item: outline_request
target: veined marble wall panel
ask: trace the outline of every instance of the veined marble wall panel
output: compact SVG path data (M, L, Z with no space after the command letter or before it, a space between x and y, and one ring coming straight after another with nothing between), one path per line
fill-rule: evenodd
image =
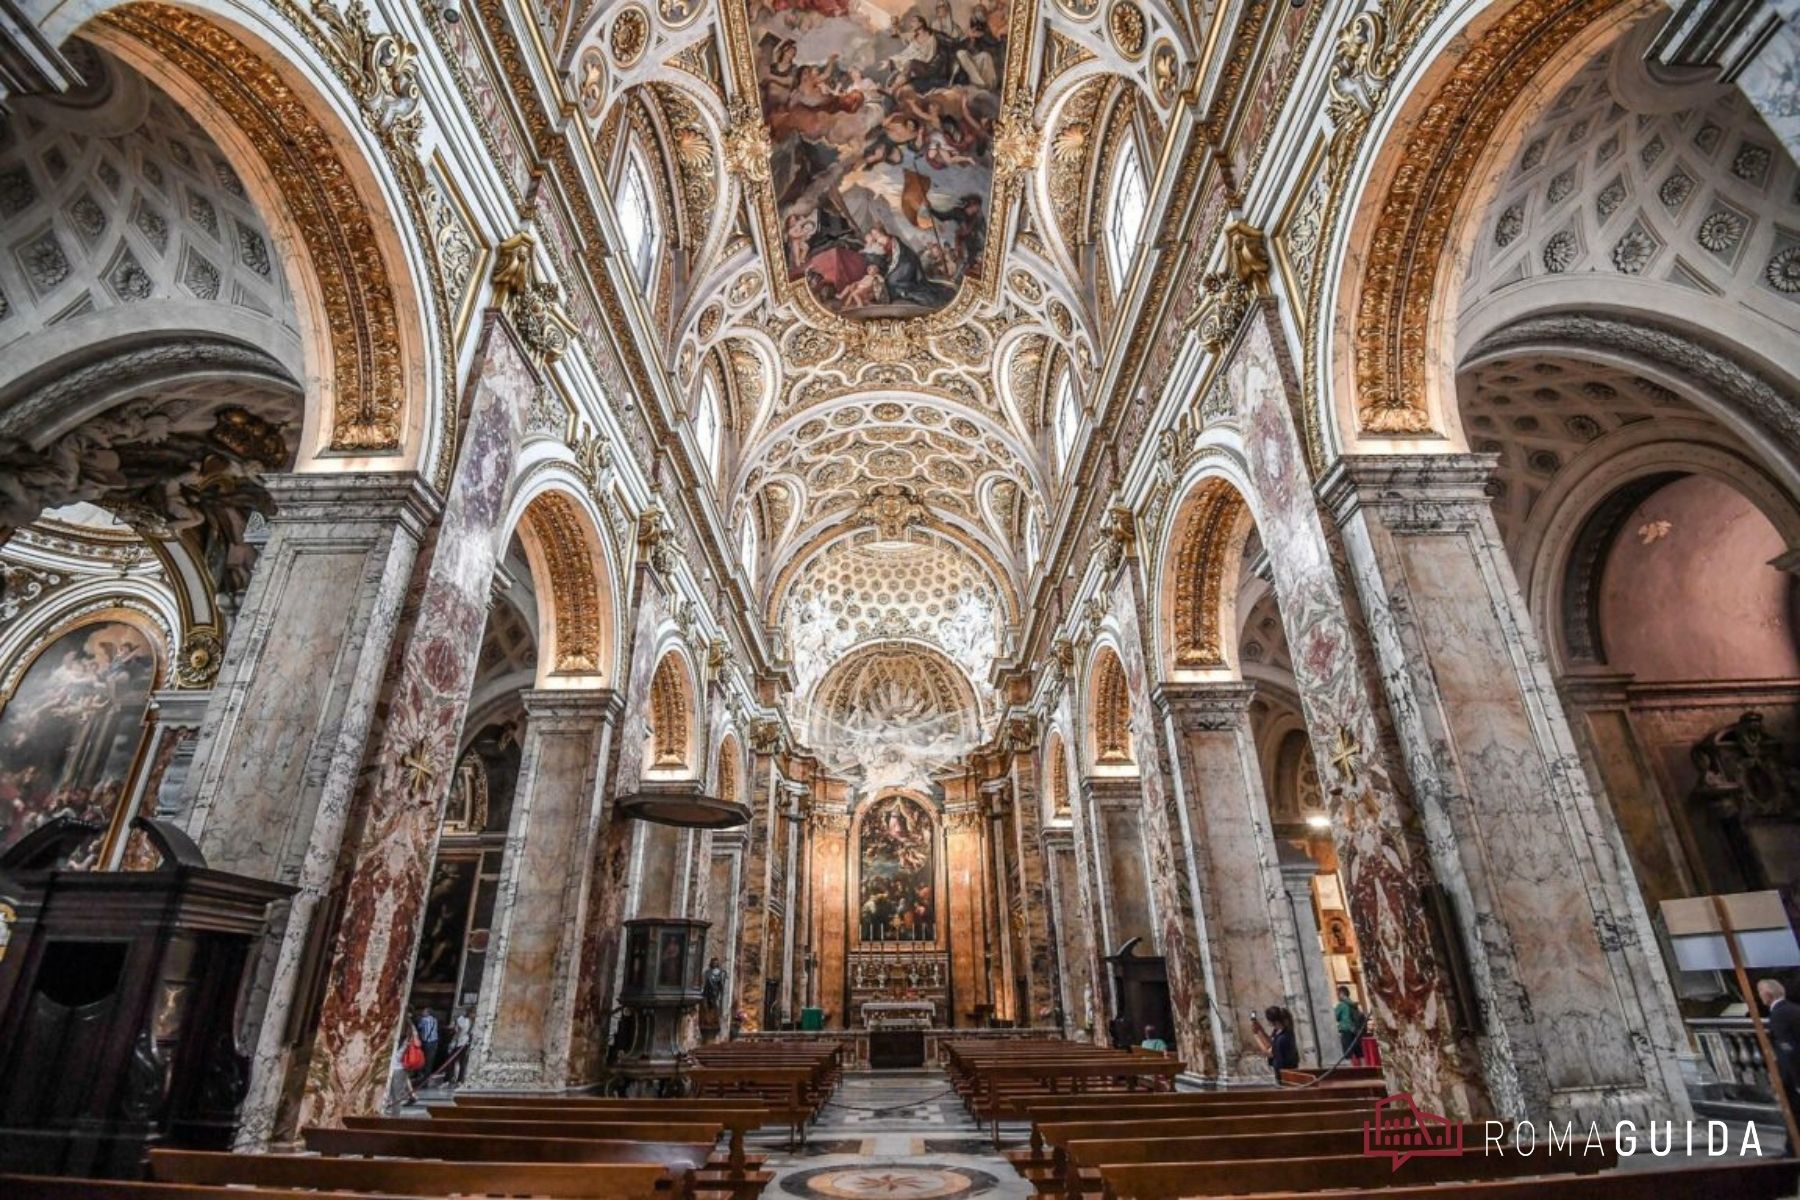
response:
M210 740L224 752L207 760L189 827L214 869L287 882L295 882L310 838L321 789L306 778L317 757L319 735L338 717L333 704L351 683L341 669L360 647L368 613L357 606L321 601L358 595L370 562L369 549L351 544L338 548L278 545L264 566L273 607L257 614L267 630L233 677L243 685L218 702L225 723Z
M1551 1089L1566 1090L1641 1083L1642 1070L1629 1046L1627 1015L1605 1001L1612 991L1588 896L1583 890L1566 822L1575 814L1559 812L1554 803L1557 787L1547 773L1557 765L1543 760L1518 690L1497 685L1514 673L1513 651L1474 585L1479 577L1469 542L1454 535L1398 535L1396 545L1437 693L1436 702L1452 738L1449 746L1478 817L1456 832L1465 863L1487 876L1512 944L1516 979L1494 980L1500 988L1522 987L1533 1021L1541 1030L1544 1068Z
M488 1048L489 1065L499 1062L540 1063L552 1047L550 1022L556 997L559 954L576 925L568 909L583 866L578 855L586 843L585 818L592 802L599 750L599 720L563 719L542 710L556 701L527 700L528 729L508 848L518 864L503 880L500 911L500 992L493 1007L497 1019ZM566 728L542 729L551 721Z
M850 846L848 817L832 814L812 824L813 863L816 885L817 940L814 945L818 963L817 1003L827 1011L827 1023L833 1027L848 1028L857 1015L843 1011L848 993L847 984L848 893L847 886Z
M345 881L341 921L310 1063L301 1123L330 1125L343 1115L377 1109L385 1091L416 947L441 811L449 790L476 666L495 567L503 550L505 515L520 447L524 413L539 385L538 377L505 323L491 316L474 362L466 433L420 591L409 643L389 686L386 719L358 790L362 836Z
M991 989L984 965L986 946L983 897L985 845L980 814L970 809L945 815L945 852L948 889L948 927L954 1012L940 1015L944 1024L965 1025L973 1005L990 1002ZM1000 957L996 947L993 954L996 971Z
M998 827L1013 843L1006 848L1016 864L1018 896L1022 907L1023 925L1016 932L1024 962L1026 991L1017 1001L1025 1010L1014 1015L1020 1025L1049 1026L1057 1005L1052 962L1055 956L1051 941L1050 899L1046 855L1042 834L1042 807L1037 773L1028 757L1015 754L1012 777L1014 795L1011 820ZM1066 766L1059 761L1052 769L1066 772Z
M1060 838L1055 835L1046 838L1054 910L1060 1003L1064 1016L1064 1027L1070 1036L1083 1039L1092 1035L1092 1005L1093 981L1089 965L1091 958L1087 948L1081 916L1082 907L1078 866L1072 835L1063 830Z
M1131 938L1143 938L1146 953L1156 942L1152 928L1142 813L1121 803L1101 804L1098 814L1106 861L1109 897L1112 913L1110 951L1115 951Z
M1198 1056L1208 1044L1210 1024L1198 940L1199 924L1186 856L1190 841L1168 771L1165 749L1153 701L1147 659L1148 642L1137 614L1151 611L1141 587L1136 559L1127 561L1112 595L1110 611L1118 632L1120 653L1130 697L1131 746L1137 761L1142 792L1142 836L1148 848L1149 887L1156 946L1165 959L1175 1036L1181 1054ZM1108 949L1116 952L1123 939Z
M1387 714L1373 700L1382 695L1381 679L1317 503L1291 398L1298 392L1276 351L1268 307L1253 313L1222 380L1231 411L1244 422L1245 456L1259 532L1269 552L1279 604L1290 630L1296 681L1314 750L1324 756L1319 773L1342 789L1332 806L1334 836L1368 986L1372 1021L1381 1038L1389 1081L1432 1110L1465 1120L1490 1111L1487 1089L1471 1046L1458 1037L1444 969L1433 949L1420 896L1430 881L1429 860L1403 766L1397 759ZM1337 766L1327 756L1334 745L1347 753Z

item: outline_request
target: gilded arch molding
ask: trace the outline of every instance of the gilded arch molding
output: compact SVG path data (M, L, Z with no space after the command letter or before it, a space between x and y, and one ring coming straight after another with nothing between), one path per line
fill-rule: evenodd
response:
M687 671L679 655L671 651L664 654L653 675L650 686L650 703L652 730L652 754L650 767L655 770L683 771L690 768L689 756L691 721L690 683Z
M398 452L404 447L407 393L400 314L396 291L371 208L328 131L293 87L240 39L198 12L145 0L105 12L102 24L142 45L191 80L214 101L254 149L275 184L304 245L323 310L332 394L328 448L334 452L363 454Z
M1308 328L1318 330L1307 342L1307 442L1315 467L1323 464L1325 418L1316 402L1321 376L1329 389L1347 385L1355 401L1355 432L1372 437L1429 437L1437 434L1428 395L1428 361L1433 342L1433 304L1446 285L1450 255L1466 196L1504 121L1544 68L1602 20L1632 9L1632 0L1519 0L1477 35L1428 94L1408 98L1414 115L1384 172L1364 192L1379 207L1365 237L1362 268L1354 277L1344 270L1326 288L1327 256L1318 256L1310 286ZM1325 239L1339 225L1375 114L1388 102L1393 82L1445 5L1440 0L1383 4L1356 16L1340 31L1330 79L1332 124ZM1342 303L1350 334L1351 378L1343 383L1329 379L1330 332L1321 328L1316 311L1323 302Z
M1125 672L1117 652L1109 646L1101 649L1096 657L1090 689L1090 724L1093 731L1095 762L1099 765L1130 765L1133 761L1130 726L1131 704Z
M610 617L596 569L601 560L598 541L576 500L563 492L547 491L530 501L522 520L534 558L540 560L546 577L539 585L547 588L554 615L549 655L553 674L605 674L610 661Z
M1230 481L1215 477L1201 481L1187 502L1169 568L1174 572L1171 623L1173 665L1178 668L1201 669L1228 667L1222 617L1227 588L1236 580L1235 560L1242 552L1247 504Z

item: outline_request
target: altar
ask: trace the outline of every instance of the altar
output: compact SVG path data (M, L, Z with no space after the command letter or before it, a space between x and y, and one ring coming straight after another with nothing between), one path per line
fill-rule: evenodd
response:
M937 1007L935 1002L928 1000L892 1000L888 1001L868 1001L861 1005L862 1025L871 1030L921 1030L937 1024Z

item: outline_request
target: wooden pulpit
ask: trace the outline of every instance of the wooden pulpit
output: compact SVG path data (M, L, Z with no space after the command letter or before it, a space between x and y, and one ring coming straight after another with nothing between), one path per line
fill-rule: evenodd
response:
M60 869L72 849L101 830L66 818L47 823L0 856L0 913L11 910L0 965L0 1170L136 1178L150 1146L223 1149L232 1144L248 1082L248 1060L237 1041L235 1017L271 902L293 895L292 887L209 869L198 849L182 831L168 823L135 819L131 826L162 859L153 870L104 872Z

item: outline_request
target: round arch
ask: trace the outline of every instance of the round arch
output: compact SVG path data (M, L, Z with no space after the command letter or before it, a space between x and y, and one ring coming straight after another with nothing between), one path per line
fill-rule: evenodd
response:
M642 772L646 779L691 779L704 773L699 753L701 726L696 672L684 646L676 639L663 642L648 690L648 735Z
M1368 438L1391 451L1461 449L1463 436L1444 400L1453 386L1455 325L1462 270L1482 210L1534 119L1552 103L1560 86L1627 23L1653 9L1648 0L1580 0L1570 5L1542 6L1521 0L1501 5L1464 5L1426 28L1383 31L1340 72L1334 86L1356 145L1341 148L1332 186L1341 198L1332 208L1343 213L1320 265L1318 321L1306 347L1307 443L1316 460L1357 451ZM1390 51L1396 56L1383 75L1374 58ZM1388 88L1407 70L1416 70L1391 94Z
M521 542L534 581L537 601L538 688L601 688L613 686L617 676L617 574L610 549L585 493L559 471L539 473L515 496L510 524Z
M429 251L414 232L424 226L423 174L415 148L387 127L387 141L354 115L359 108L302 30L274 19L274 11L226 0L198 0L178 6L149 0L59 9L45 29L58 44L79 30L170 93L222 148L269 227L281 257L300 266L291 277L311 398L301 442L300 470L324 471L413 465L439 478L446 476L454 446L454 408L445 402L450 358L447 309ZM397 111L416 104L416 85L404 70L389 79ZM406 214L413 219L381 220L382 213Z
M1126 673L1118 648L1107 635L1098 642L1089 659L1087 667L1083 726L1087 763L1092 774L1135 774L1138 768L1137 749L1133 744L1131 728L1131 701Z

